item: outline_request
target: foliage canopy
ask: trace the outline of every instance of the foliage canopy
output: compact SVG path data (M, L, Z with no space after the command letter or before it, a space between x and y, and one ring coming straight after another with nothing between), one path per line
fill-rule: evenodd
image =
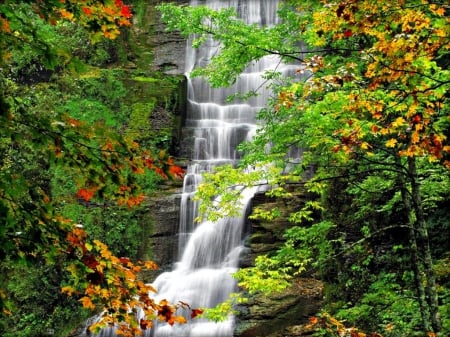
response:
M279 11L280 23L270 28L245 24L232 9L215 11L206 7L195 8L165 4L160 6L163 19L171 30L178 30L187 35L194 34L193 46L201 45L211 35L222 43L222 49L207 66L194 71L194 76L204 76L214 86L228 86L251 63L266 55L279 55L283 61L298 64L298 77L284 78L275 72L265 74L274 93L267 108L259 112L260 125L254 140L239 147L244 156L238 167L224 167L206 177L198 192L204 214L212 219L233 214L232 201L240 202L235 186L249 187L262 182L272 187L271 196L287 200L302 186L318 198L299 206L288 216L294 227L286 233L286 244L273 256L259 257L253 269L241 270L237 276L242 286L252 291L266 291L298 274L315 271L341 289L329 294L328 305L344 318L387 336L410 335L417 330L432 335L449 329L447 320L441 321L439 311L448 311L448 290L437 291L435 265L448 260L448 249L434 256L430 243L438 242L439 231L448 231L448 216L438 219L433 215L440 207L447 210L450 161L449 129L450 125L449 104L450 73L448 69L449 51L449 5L443 1L309 1L287 0L281 2ZM400 308L376 301L379 296L390 296L395 303L406 293L413 293L416 299L407 301L411 310L402 314ZM253 217L270 222L282 213L276 210L254 210ZM379 313L360 319L369 304L380 308ZM302 149L301 161L289 155L291 149ZM226 204L218 204L214 196L219 193ZM248 173L248 166L263 169ZM415 312L413 319L406 325L410 312Z

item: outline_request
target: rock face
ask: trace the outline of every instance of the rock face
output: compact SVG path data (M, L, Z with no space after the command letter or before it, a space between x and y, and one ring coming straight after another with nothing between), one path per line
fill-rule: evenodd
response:
M124 66L127 71L128 77L124 80L127 90L127 102L130 108L130 122L125 132L139 143L149 148L163 149L172 156L178 157L180 152L181 128L186 109L186 79L184 75L184 66L186 41L177 33L168 33L161 22L156 6L161 4L161 0L139 0L133 5L135 9L134 24L124 38L127 52L127 62ZM169 270L178 257L178 244L177 235L179 227L179 197L182 187L182 181L164 181L146 201L146 209L138 214L143 228L144 235L140 238L136 238L140 243L139 258L153 260L161 267L158 271L148 273L144 276L146 281L152 281L161 272ZM181 5L189 1L176 1Z
M154 272L148 272L145 276L146 280L151 281L162 272L170 270L173 264L178 259L178 240L180 205L180 197L181 185L173 184L161 186L160 192L151 197L148 202L147 209L145 217L146 225L148 229L145 239L141 248L141 256L155 262L159 265L159 269Z
M159 15L155 6L162 2L158 0L149 0L146 5L139 23L135 32L137 39L135 37L136 45L144 54L148 54L152 61L146 65L155 71L160 71L166 74L173 75L179 75L184 73L185 69L185 58L186 40L177 33L166 32L164 26L159 19ZM189 0L171 1L181 5L189 3Z
M241 307L241 315L238 316L235 332L236 337L288 337L306 336L305 332L309 333L304 326L310 316L316 313L319 309L322 297L323 286L321 282L313 279L308 279L300 278L294 281L292 286L281 293L274 294L270 296L259 295L254 297L243 307Z
M290 337L309 336L310 332L305 327L309 317L313 315L319 310L323 296L323 284L312 278L298 278L293 282L292 286L282 292L267 296L262 294L250 296L248 303L239 307L240 314L236 319L235 337ZM241 268L251 267L257 255L272 254L283 242L283 232L293 225L286 220L282 221L260 221L250 220L249 225L248 253L242 258ZM285 203L279 200L269 198L262 194L255 195L252 207L260 207L267 210L276 207L285 215L301 206L308 196L297 191L291 199Z

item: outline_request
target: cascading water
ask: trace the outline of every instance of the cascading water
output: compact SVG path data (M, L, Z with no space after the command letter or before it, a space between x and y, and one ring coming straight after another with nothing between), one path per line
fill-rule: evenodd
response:
M244 206L240 217L224 219L214 223L207 221L197 224L194 219L198 216L196 203L192 198L198 185L202 180L202 173L211 171L214 166L225 164L233 164L240 159L235 146L252 138L256 130L255 115L266 103L270 92L262 75L267 70L276 70L291 73L292 67L284 67L277 56L268 56L249 66L239 77L233 86L226 89L213 89L202 79L189 77L190 72L196 67L207 64L220 48L219 44L211 39L197 49L193 49L189 40L186 55L186 75L188 79L188 108L185 129L185 137L191 139L191 163L185 175L181 204L179 239L179 260L172 271L161 274L152 284L158 291L156 301L165 299L172 303L181 301L189 304L192 308L213 307L227 299L231 293L237 290L236 283L231 274L237 271L240 254L243 250L245 211ZM234 317L229 317L226 321L217 323L198 318L184 325L171 326L166 323L154 322L152 329L146 330L144 336L151 337L233 337ZM191 0L190 6L206 5L214 9L232 7L236 9L240 18L247 23L257 23L261 25L272 25L276 23L279 0ZM245 93L257 90L258 95L241 104L227 103L227 97L235 93ZM247 191L242 204L246 205L255 191ZM99 336L109 336L115 332L111 329L106 329Z
M279 57L269 56L248 67L232 87L225 89L213 89L203 80L198 78L190 79L189 74L195 67L205 65L220 50L220 45L213 40L208 40L201 48L193 49L188 41L186 64L186 74L188 78L188 110L185 130L192 140L191 164L188 168L184 183L181 205L179 244L180 259L173 271L160 275L153 284L158 291L157 299L166 299L172 302L184 301L194 308L201 307L213 307L227 299L230 294L236 290L236 283L231 274L237 270L240 254L243 250L245 207L242 211L242 217L229 218L213 223L206 221L196 225L194 220L197 216L197 203L191 200L204 172L209 172L214 166L229 163L234 163L240 158L235 148L239 143L251 139L256 129L255 114L266 104L269 92L261 75L267 70L281 67ZM210 0L206 1L192 0L190 6L206 5L214 9L225 7L234 7L241 19L248 23L257 23L261 25L272 25L276 23L278 0ZM234 320L232 316L226 321L218 323L210 322L203 319L196 319L185 325L175 326L158 323L149 334L156 337L170 336L215 337L233 337ZM259 95L250 99L244 104L226 103L227 96L237 93L245 93L256 90ZM253 192L249 191L244 197L244 206L251 197Z
M240 158L235 148L239 143L251 139L256 129L255 115L266 103L269 93L261 76L263 72L280 66L280 61L276 56L267 57L248 67L232 87L225 89L213 89L203 80L198 78L190 79L189 74L195 67L204 65L218 52L220 45L213 40L208 40L200 49L193 49L188 41L186 64L186 74L188 78L188 108L185 132L192 141L191 164L188 168L184 183L181 205L179 244L180 259L173 271L164 273L155 280L153 285L158 291L157 299L166 299L172 302L184 301L194 308L203 307L213 307L227 299L230 294L236 290L236 283L231 274L237 270L240 254L243 249L245 209L240 217L224 219L214 223L206 221L197 225L194 220L197 216L197 203L191 200L204 172L209 172L214 166L229 163L234 163ZM248 23L258 23L262 25L273 25L276 20L278 1L270 0L233 0L197 1L193 0L191 6L206 5L214 9L225 7L234 7L241 19ZM171 326L165 323L157 323L148 335L158 337L168 336L217 337L233 337L234 319L231 317L224 322L216 323L201 319L196 319L185 325ZM259 95L242 104L226 103L226 97L237 92L246 93L257 89ZM248 195L244 196L244 205L252 197L249 190Z

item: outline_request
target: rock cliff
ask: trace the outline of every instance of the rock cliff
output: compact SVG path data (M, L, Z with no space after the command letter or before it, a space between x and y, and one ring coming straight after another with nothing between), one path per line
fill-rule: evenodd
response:
M282 292L269 295L263 294L251 295L248 302L237 309L241 312L236 318L235 337L294 337L307 336L311 333L306 327L309 317L313 315L319 310L323 297L323 284L313 278L299 278L292 282L291 286ZM263 254L271 255L284 242L283 232L293 224L286 220L262 221L248 220L249 233L247 254L242 257L241 268L252 266L256 256ZM263 194L256 194L252 203L252 207L258 207L268 210L277 207L285 216L280 219L287 219L288 214L302 205L308 197L300 190L292 191L293 197L286 203L276 199L270 198Z

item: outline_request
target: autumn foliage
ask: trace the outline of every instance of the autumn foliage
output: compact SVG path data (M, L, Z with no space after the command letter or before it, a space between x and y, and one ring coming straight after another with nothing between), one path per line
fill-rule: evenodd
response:
M396 150L398 155L409 157L427 157L431 161L441 162L445 167L450 168L450 147L445 127L449 123L446 102L446 92L449 82L447 72L442 72L439 65L449 48L447 7L434 2L422 1L420 5L414 6L406 1L379 1L375 2L350 0L327 4L313 15L313 29L317 35L313 44L319 48L344 48L349 52L359 53L360 60L358 65L350 57L348 63L343 63L335 74L327 73L329 65L320 61L322 56L313 56L308 67L315 75L310 81L309 90L304 92L300 99L307 99L311 94L329 91L339 91L346 96L338 98L348 101L343 107L345 121L342 128L335 130L335 136L340 139L340 144L336 145L333 150L342 150L349 153L357 149L369 153L374 149L372 142L384 139L384 147Z
M171 325L187 323L187 319L183 316L176 313L179 308L191 311L191 319L203 313L201 309L191 309L189 305L181 301L177 304L170 303L166 300L156 301L150 296L158 291L150 285L143 282L139 277L139 273L145 269L155 270L158 266L150 261L133 263L129 258L123 257L118 258L111 253L107 246L98 240L90 241L85 230L77 226L67 233L66 244L66 253L72 262L67 269L71 273L73 282L69 285L63 287L62 291L72 296L76 296L85 308L101 313L98 320L89 328L92 332L97 333L104 327L115 327L117 334L129 337L139 335L145 330L151 328L154 320L164 321Z
M42 172L23 173L15 170L16 154L42 159L39 163L26 166L50 171L58 169L71 186L70 202L84 205L111 204L130 208L138 206L145 200L145 193L136 178L151 171L163 179L181 179L185 171L174 163L174 159L164 151L143 149L134 139L127 138L102 120L92 123L76 118L65 112L39 111L39 99L18 97L15 93L19 85L13 75L2 71L0 103L1 154L0 159L0 215L2 222L0 237L2 249L0 256L2 260L6 257L12 261L44 261L59 268L66 265L71 278L62 289L64 293L76 297L84 307L103 314L92 327L93 332L108 325L117 327L118 334L133 336L150 327L153 319L165 321L170 324L183 323L187 320L175 312L180 307L190 310L186 304L173 304L166 301L157 302L150 296L157 291L140 279L141 270L158 268L152 261L134 262L125 257L116 257L102 241L89 239L86 231L72 220L60 216L60 200L55 200L49 180L36 181ZM104 38L113 39L131 24L132 8L121 0L98 1L88 0L48 0L20 2L3 0L0 4L0 67L9 68L14 62L13 52L24 49L43 63L42 71L64 72L68 62L83 62L52 40L58 34L52 29L64 21L67 26L84 26L93 44ZM11 314L7 293L0 289L0 309L3 314ZM198 315L198 309L192 309L193 316ZM136 320L136 311L140 312L140 320Z
M361 331L355 327L346 327L344 323L333 317L327 313L322 313L317 316L310 317L309 322L306 326L306 328L318 331L323 331L326 335L331 337L334 336L338 337L342 336L351 337L383 337L380 333L374 332L367 334Z

